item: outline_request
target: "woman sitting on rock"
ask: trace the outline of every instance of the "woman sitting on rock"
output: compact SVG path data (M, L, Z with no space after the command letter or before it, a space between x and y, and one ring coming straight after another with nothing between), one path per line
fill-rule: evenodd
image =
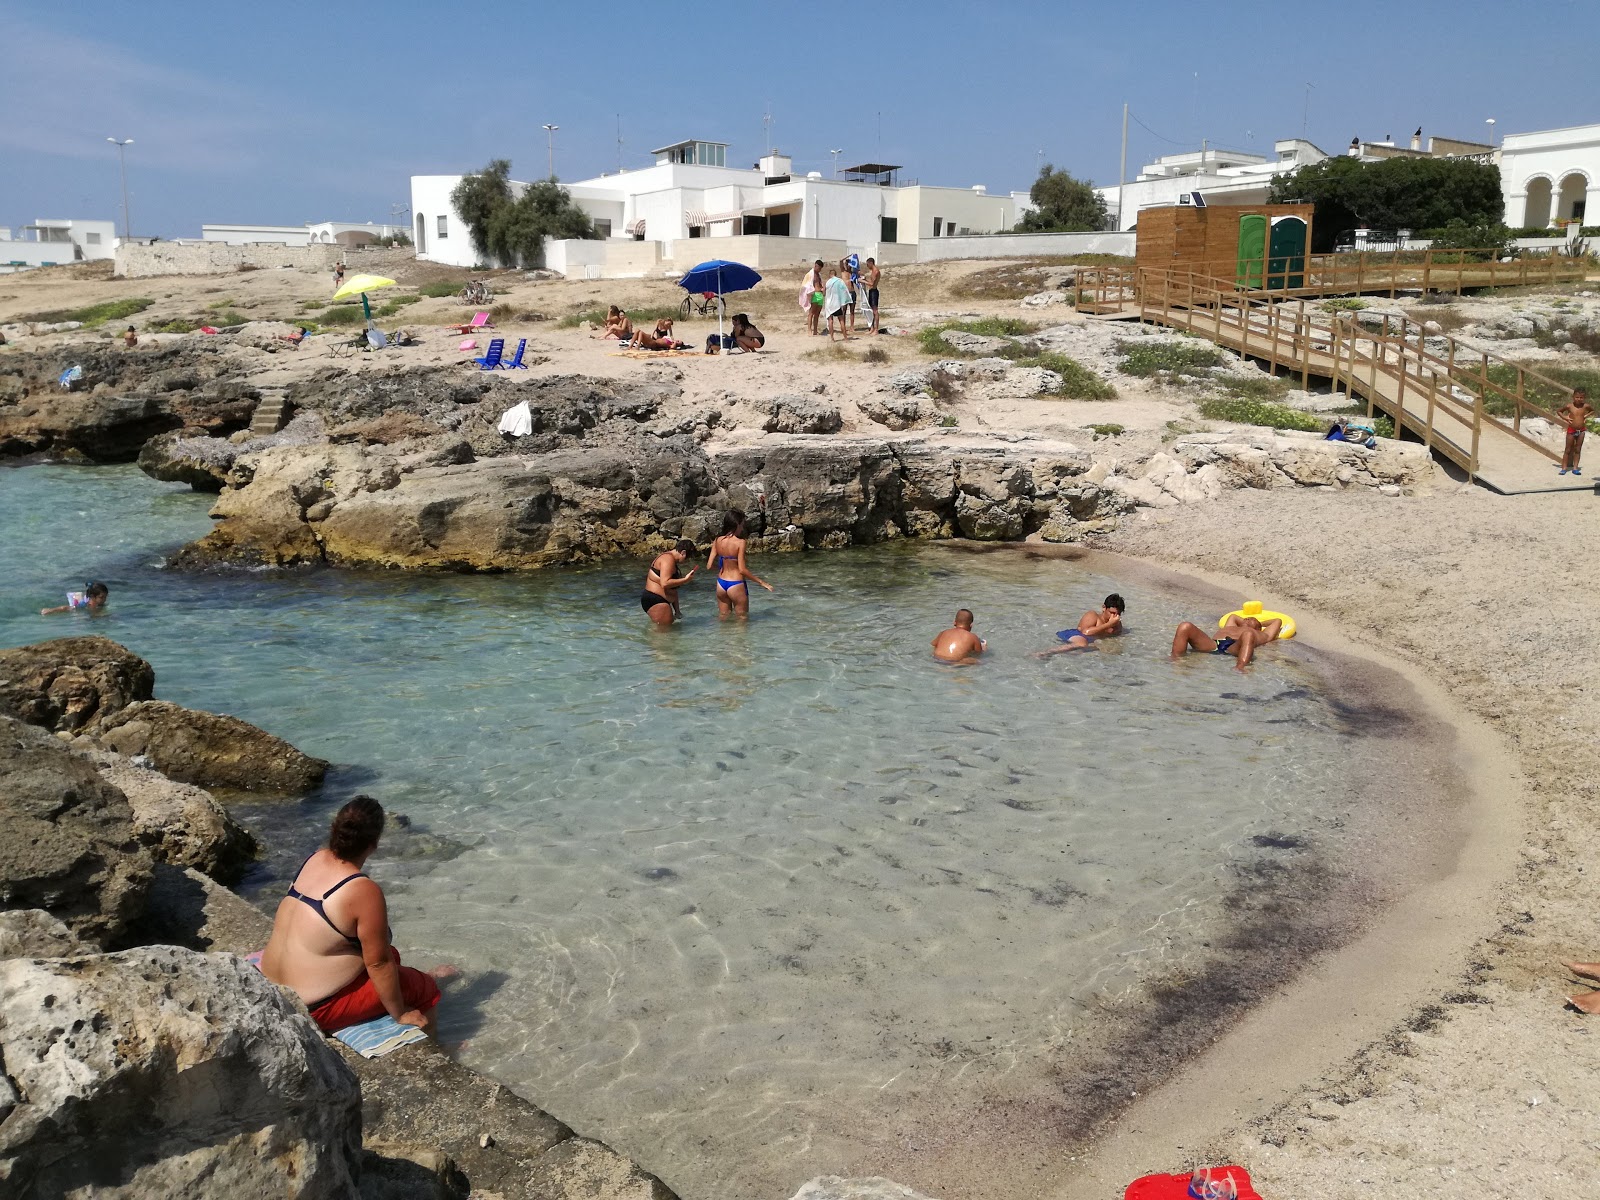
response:
M320 1028L329 1033L381 1017L386 1012L401 1024L416 1026L433 1036L440 991L435 978L402 964L391 942L385 898L381 888L362 871L363 864L378 845L386 817L379 801L360 795L342 807L333 819L328 845L306 859L277 910L272 935L261 957L261 970L267 978L298 993Z

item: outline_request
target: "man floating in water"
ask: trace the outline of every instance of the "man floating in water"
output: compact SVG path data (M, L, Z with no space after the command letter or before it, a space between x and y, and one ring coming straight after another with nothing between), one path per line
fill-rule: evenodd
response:
M962 608L955 615L953 627L942 632L933 639L932 646L935 657L948 662L973 662L986 648L986 642L971 632L975 616L970 610Z
M1205 653L1230 655L1236 658L1236 669L1242 670L1252 660L1256 647L1278 639L1283 622L1280 618L1274 618L1264 623L1253 617L1245 617L1234 612L1220 631L1222 636L1216 640L1191 622L1182 622L1176 630L1171 652L1173 658L1183 657L1191 648Z
M51 615L83 608L91 614L101 613L107 603L109 593L106 585L99 581L90 583L83 592L68 592L66 605L41 609L41 615Z
M1126 605L1120 594L1113 593L1104 598L1102 610L1086 612L1075 628L1058 632L1057 636L1063 644L1045 651L1038 652L1035 657L1042 658L1061 653L1088 648L1099 638L1114 636L1122 632L1121 618Z
M681 578L676 576L676 568L695 552L693 543L686 539L679 539L673 548L656 556L647 571L647 579L641 598L641 608L657 626L666 627L681 618L678 590L692 579L695 573L694 568Z

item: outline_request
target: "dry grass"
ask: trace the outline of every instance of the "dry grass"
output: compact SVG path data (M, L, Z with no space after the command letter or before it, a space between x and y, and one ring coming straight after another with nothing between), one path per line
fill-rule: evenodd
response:
M1429 305L1402 310L1409 319L1420 324L1429 321L1435 321L1444 333L1453 333L1472 323L1472 319L1450 305Z
M1106 255L1077 255L1033 258L1023 261L1005 263L976 270L952 282L949 287L950 295L965 299L994 300L1016 300L1057 286L1067 267L1081 265L1127 264L1129 260L1122 256Z

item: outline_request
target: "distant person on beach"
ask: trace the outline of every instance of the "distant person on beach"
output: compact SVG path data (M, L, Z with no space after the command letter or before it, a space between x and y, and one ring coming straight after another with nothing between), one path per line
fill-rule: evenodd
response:
M657 626L666 627L681 618L678 590L692 579L695 573L694 568L681 578L676 576L677 567L695 552L693 543L686 539L679 539L673 549L655 556L647 572L647 579L641 598L641 608Z
M754 582L770 592L776 590L746 567L746 516L741 510L730 510L725 516L721 535L713 541L705 568L716 572L716 596L719 620L735 615L747 619L749 611L749 582Z
M1582 1013L1590 1015L1600 1015L1600 990L1591 990L1585 992L1569 996L1566 1001ZM1562 960L1562 966L1573 975L1600 983L1600 963L1590 963Z
M624 311L616 305L611 305L608 310L603 333L599 336L603 339L615 338L621 341L626 341L630 340L634 332L631 320Z
M435 977L403 965L393 945L383 889L363 872L364 863L376 848L384 829L385 813L379 801L367 796L356 796L335 814L326 847L315 852L302 864L276 912L272 934L261 956L260 970L269 979L296 992L307 1005L314 1021L327 1033L388 1015L401 1024L418 1027L433 1036L440 991Z
M855 331L855 319L860 289L860 260L858 255L854 251L841 260L842 273L847 279L849 295L848 316L849 333L853 335Z
M1121 620L1126 606L1120 594L1113 593L1104 598L1102 610L1092 610L1085 613L1075 628L1058 632L1057 637L1064 644L1038 653L1035 657L1043 658L1066 652L1088 648L1098 639L1117 635L1122 632Z
M873 257L868 257L865 265L864 280L866 291L866 302L871 314L871 319L868 334L876 334L879 330L879 319L881 272Z
M834 341L834 324L837 319L840 336L845 340L849 340L851 336L846 326L846 317L850 302L849 290L845 280L845 269L842 265L827 279L824 290L824 306L827 316L827 329L830 342Z
M986 642L971 632L975 617L971 610L963 608L956 613L952 627L938 634L932 641L932 649L936 658L950 662L964 662L973 661L986 650Z
M125 347L131 349L136 347L138 343L138 336L134 326L130 325L123 336Z
M282 340L290 344L293 348L298 349L311 336L308 327L300 326L295 333L288 335L277 335L277 340Z
M1282 624L1281 618L1274 618L1264 623L1256 618L1232 614L1220 631L1222 637L1214 639L1191 622L1182 622L1176 630L1171 651L1172 658L1183 657L1191 648L1206 653L1232 656L1236 658L1236 668L1241 670L1249 664L1256 648L1278 638Z
M731 328L735 346L747 352L755 352L764 347L765 339L761 331L750 322L747 314L737 313L731 319Z
M1581 476L1580 461L1588 423L1595 411L1589 403L1585 388L1578 388L1573 391L1568 403L1556 411L1556 415L1565 422L1565 446L1558 474L1571 474Z
M673 338L673 321L667 317L657 321L653 334L637 330L632 337L633 347L651 350L670 350L681 349L685 345Z
M89 584L83 592L67 592L67 604L59 606L41 609L40 615L51 615L81 609L93 614L103 611L108 601L109 591L104 583L96 581Z
M334 270L334 282L336 290L342 285L345 274L345 264L342 262L338 262Z
M825 298L825 283L823 275L823 261L817 258L802 283L801 304L807 315L807 331L812 335L821 335L820 318Z

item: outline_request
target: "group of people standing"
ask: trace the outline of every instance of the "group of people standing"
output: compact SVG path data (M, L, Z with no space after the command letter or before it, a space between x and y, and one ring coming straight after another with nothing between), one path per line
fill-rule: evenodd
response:
M749 612L749 584L753 582L771 593L775 588L748 569L746 558L747 551L746 516L741 510L729 510L724 519L722 533L712 541L706 564L707 571L714 570L719 619L746 618ZM657 555L650 564L640 602L644 612L657 627L669 626L682 617L679 601L679 590L692 580L699 568L691 568L686 575L677 575L678 567L696 553L694 542L680 538L672 548Z
M879 331L879 312L881 271L873 257L866 258L864 267L858 255L851 253L840 260L833 273L825 276L823 259L817 259L805 276L800 295L800 307L806 312L808 333L820 337L824 318L829 341L835 340L835 321L840 337L847 340L855 336L857 306L863 301L870 312L870 323L866 332L873 335Z

